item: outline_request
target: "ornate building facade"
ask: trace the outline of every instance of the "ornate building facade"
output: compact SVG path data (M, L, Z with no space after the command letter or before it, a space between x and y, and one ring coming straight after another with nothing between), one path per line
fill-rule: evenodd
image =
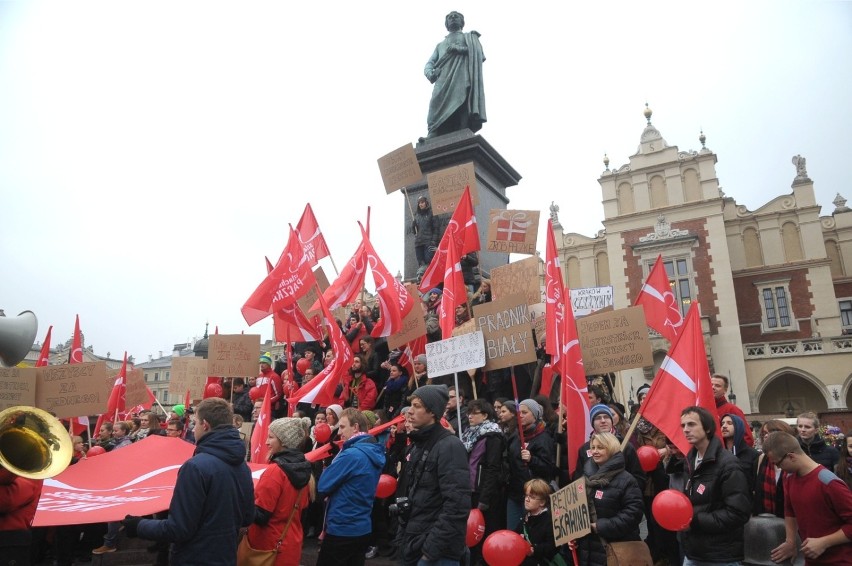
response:
M736 403L748 414L793 416L805 410L820 412L852 408L852 212L838 194L831 216L821 216L804 158L794 156L795 175L790 193L779 195L752 212L721 191L715 168L718 156L706 147L703 132L699 138L702 146L699 151L683 151L668 145L651 121L651 110L645 107L647 124L641 135L638 151L622 166L610 169L608 157L603 158L606 169L598 180L601 187L605 229L592 237L563 232L561 226L554 227L567 285L572 288L612 285L616 309L631 306L658 255L662 256L669 277L673 297L684 315L692 303L698 301L710 371L729 376ZM621 372L618 382L624 401L632 397L630 389L651 381L669 348L668 341L652 333L655 367Z

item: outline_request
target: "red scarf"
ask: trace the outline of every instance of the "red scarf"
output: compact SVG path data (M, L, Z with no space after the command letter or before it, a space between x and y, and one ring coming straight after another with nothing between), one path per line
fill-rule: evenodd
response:
M775 466L767 460L764 473L763 482L763 501L764 513L769 513L777 515L776 511L781 511L775 509L776 501L777 482L775 472Z

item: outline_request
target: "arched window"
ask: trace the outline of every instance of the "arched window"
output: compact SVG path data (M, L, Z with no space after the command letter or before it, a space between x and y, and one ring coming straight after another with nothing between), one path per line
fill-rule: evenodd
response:
M571 288L578 288L582 286L581 284L580 263L578 258L574 256L567 259L567 285Z
M666 184L664 178L658 175L654 175L650 181L650 192L651 208L654 209L668 206L668 198L666 190Z
M623 183L618 186L617 192L618 206L618 211L620 215L629 214L635 212L635 209L633 193L633 187L628 183Z
M607 286L611 284L608 260L608 254L605 252L601 252L596 255L596 277L598 286Z
M702 195L701 192L699 176L695 169L686 169L683 174L684 200L686 202L692 202L701 200Z
M787 222L782 225L782 239L784 247L786 262L802 261L803 255L798 226L793 222Z
M755 267L763 265L762 253L759 236L756 229L748 227L744 229L742 234L746 263L746 267Z
M826 240L825 243L826 254L831 263L830 265L830 269L832 277L840 277L844 276L845 272L837 242L833 240Z

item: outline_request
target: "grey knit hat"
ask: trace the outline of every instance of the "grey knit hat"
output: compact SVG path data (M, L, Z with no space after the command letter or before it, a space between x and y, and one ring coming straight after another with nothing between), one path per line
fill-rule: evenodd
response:
M418 388L412 393L412 397L416 397L420 399L427 410L439 419L444 415L449 399L448 389L446 385L425 385Z
M302 421L307 420L309 424L311 419L303 418L280 418L271 422L269 426L269 432L273 434L281 443L284 448L296 449L300 447L305 438L305 423Z
M520 404L526 406L530 412L534 415L536 421L541 421L543 413L543 408L538 402L533 399L526 399L522 401L521 400Z

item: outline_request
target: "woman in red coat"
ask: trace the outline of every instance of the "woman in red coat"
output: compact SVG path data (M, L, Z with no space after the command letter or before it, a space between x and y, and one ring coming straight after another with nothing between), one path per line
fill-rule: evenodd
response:
M266 445L269 451L270 466L264 472L255 486L255 518L246 535L250 546L258 550L270 550L276 548L283 533L286 529L275 564L279 566L299 566L303 540L303 531L301 523L301 512L315 496L315 486L310 463L306 461L303 453L299 450L305 439L310 420L306 418L281 418L270 423Z

